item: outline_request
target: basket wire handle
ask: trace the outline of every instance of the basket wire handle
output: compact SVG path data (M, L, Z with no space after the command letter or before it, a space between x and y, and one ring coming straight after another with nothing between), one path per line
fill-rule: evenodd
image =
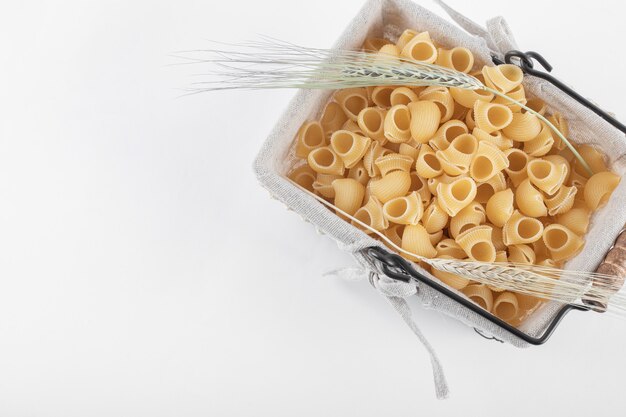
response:
M550 74L553 68L542 55L533 51L523 52L516 50L511 50L505 54L504 62L496 56L492 56L492 61L498 65L506 63L516 65L520 67L524 73L541 78L549 82L574 99L595 113L616 128L625 133L626 133L626 126L611 115ZM535 69L533 59L537 61L547 72Z

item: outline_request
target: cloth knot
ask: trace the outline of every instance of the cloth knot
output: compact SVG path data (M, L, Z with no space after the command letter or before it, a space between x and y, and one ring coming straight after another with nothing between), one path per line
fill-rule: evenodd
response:
M417 292L417 286L414 284L395 280L385 276L382 276L370 270L369 275L370 284L379 291L383 295L387 297L393 297L406 298L415 295Z

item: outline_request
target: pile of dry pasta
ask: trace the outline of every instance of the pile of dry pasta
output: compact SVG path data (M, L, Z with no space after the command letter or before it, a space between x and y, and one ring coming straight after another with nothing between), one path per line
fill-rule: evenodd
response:
M597 149L584 145L576 148L595 174L589 175L561 140L535 115L486 91L439 87L378 86L337 90L318 121L308 121L301 128L296 138L295 155L303 161L290 172L289 177L301 186L322 197L359 222L345 218L366 233L385 236L398 247L413 254L427 258L468 259L483 262L510 262L558 267L581 251L592 212L605 204L621 178L607 169L603 156ZM468 73L491 88L496 89L548 118L566 137L568 133L567 121L559 114L546 115L546 105L539 99L526 97L521 69L514 65L486 66L475 72L473 54L466 48L443 49L437 46L426 32L406 30L395 44L385 39L368 39L363 46L365 50L388 56L402 56ZM462 292L478 305L516 326L541 303L540 299L479 284L461 276L432 269L432 274L446 284ZM408 260L419 260L402 252Z

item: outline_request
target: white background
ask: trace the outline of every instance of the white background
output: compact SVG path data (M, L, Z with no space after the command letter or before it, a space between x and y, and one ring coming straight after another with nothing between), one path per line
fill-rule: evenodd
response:
M315 47L329 47L361 6L357 0L226 2L181 0L163 2L145 1L4 1L0 7L0 416L366 416L465 415L498 416L619 414L626 371L626 322L587 313L571 312L546 346L523 350L479 338L472 329L414 305L419 324L439 353L453 393L449 401L435 401L429 362L426 353L390 306L366 282L344 282L320 276L327 270L352 265L351 258L260 189L250 169L253 158L294 91L234 92L176 98L200 70L170 66L172 51L206 47L206 39L241 41L265 34ZM555 73L625 120L623 76L625 72L623 7L620 2L469 2L450 0L450 4L480 22L499 14L506 16L522 49L541 51L555 67ZM433 2L422 3L442 13Z

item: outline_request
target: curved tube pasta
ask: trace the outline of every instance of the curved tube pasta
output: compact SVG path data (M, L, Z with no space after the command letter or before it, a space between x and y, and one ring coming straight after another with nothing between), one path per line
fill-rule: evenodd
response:
M448 148L453 140L460 135L468 133L468 128L461 120L451 120L450 121L443 123L436 132L433 138L429 140L430 147L434 150L444 150Z
M418 225L409 225L405 226L402 237L402 241L401 248L415 255L427 258L432 258L436 255L436 251L430 241L429 235L425 228L421 225L417 224ZM411 260L417 261L420 259L416 256L404 255Z
M509 253L508 261L512 263L523 264L534 264L536 260L536 255L533 249L529 246L524 244L514 245L508 247Z
M471 284L460 290L471 300L482 308L487 311L491 312L493 305L493 296L492 292L486 285L480 284Z
M464 208L455 216L450 220L449 229L450 236L456 239L458 235L471 228L483 224L486 220L486 215L485 210L481 204L474 201Z
M401 247L402 243L402 236L405 225L392 224L388 228L384 230L383 234L393 242L397 247ZM394 250L397 248L393 248Z
M337 91L334 96L335 100L336 100L346 116L353 121L356 122L359 114L364 108L368 107L368 98L366 88L350 88L348 89L342 89Z
M501 64L503 65L491 66L484 66L482 72L486 85L503 93L507 93L509 92L521 84L523 80L523 73L520 67L512 64Z
M432 245L434 246L437 244L442 240L443 236L443 230L440 230L440 231L433 233L429 233L429 239Z
M493 313L498 317L505 321L509 321L513 319L519 315L520 310L518 301L516 296L514 293L506 291L501 293L495 300L493 306Z
M309 153L307 159L309 165L316 173L326 174L343 175L345 170L344 165L339 156L335 153L331 147L326 146L324 147L316 148Z
M476 184L473 179L466 177L455 180L451 184L440 183L437 187L437 191L438 203L447 214L451 216L455 216L462 209L470 204L473 200L476 194Z
M348 118L343 111L341 107L338 103L334 102L329 102L325 108L323 112L321 117L320 122L324 131L329 135L336 130L340 129L345 122Z
M534 218L524 216L516 209L513 214L505 224L502 230L502 234L503 242L508 246L519 244L523 244L532 243L542 238L544 227L540 221Z
M581 236L587 233L590 220L591 212L587 207L580 207L578 208L574 208L557 216L557 222L568 228L576 234Z
M445 173L437 177L427 179L427 184L428 188L432 195L436 196L437 192L437 186L441 183L448 183L448 184L457 179L466 175L455 177L457 176L450 176Z
M332 188L332 183L334 180L343 178L343 175L324 174L318 173L316 179L312 185L313 190L318 194L328 199L332 199L335 198L335 191L333 187Z
M432 274L442 282L447 285L455 289L460 290L464 288L469 284L470 280L460 275L442 271L432 267ZM452 256L446 255L439 255L438 253L437 257L443 259L457 259Z
M508 125L502 129L505 136L519 142L527 142L537 137L541 131L542 125L539 119L536 115L526 112L528 113L513 113L512 119Z
M410 137L419 143L425 143L433 137L439 127L441 119L441 112L436 103L426 100L424 101L413 102L408 105L408 109L410 113L409 122L410 120Z
M475 102L473 109L473 117L475 121L475 126L488 133L505 129L511 124L514 119L514 115L509 107L500 104L490 103L480 100Z
M469 73L474 65L474 57L471 51L466 48L460 47L456 47L449 50L440 48L438 51L438 55L436 60L436 64L445 67L450 68L463 73Z
M463 121L465 118L469 110L468 108L464 107L457 102L455 100L454 111L451 120L456 120Z
M380 157L376 159L375 163L379 169L380 172L383 177L389 173L398 170L406 172L410 172L413 164L413 159L408 156L396 153L391 153Z
M584 191L584 199L588 207L592 210L596 210L599 208L604 206L608 201L612 193L618 185L621 179L618 175L608 171L597 173L590 177L585 186Z
M371 194L379 199L383 204L396 197L406 195L411 185L411 180L409 172L397 170L389 173L385 176L377 180L372 179L369 184Z
M415 31L411 29L407 29L403 31L403 32L399 37L398 41L396 42L396 46L401 50L405 47L408 42L416 36L419 34ZM427 38L430 39L430 37Z
M408 196L396 197L386 202L383 206L383 214L388 221L398 224L407 224L414 225L418 223L423 214L423 204L417 192L411 192Z
M463 134L456 137L452 142L448 148L442 151L437 151L436 156L439 160L443 170L449 175L456 176L467 173L469 169L472 159L477 151L478 147L478 141L472 134Z
M580 252L584 245L583 239L578 236L565 226L558 224L551 224L544 229L543 236L543 240L554 261L560 261L568 259L574 256Z
M419 153L416 160L415 166L415 170L417 174L423 178L432 178L437 177L443 173L443 170L440 161L436 156L432 149L426 144L422 144L419 150Z
M343 178L332 181L332 186L335 191L335 195L334 206L352 216L362 205L365 192L365 187L359 182L350 178ZM337 214L342 215L338 211Z
M576 194L578 190L572 186L563 186L552 196L545 198L545 203L548 209L548 215L553 216L563 213L568 212L573 206Z
M483 141L478 143L478 149L471 162L469 172L470 176L477 182L483 182L487 181L498 173L509 166L509 161L503 152L496 146L489 142Z
M316 172L309 166L306 164L292 170L288 175L288 177L302 187L310 191L313 191L313 184L316 179Z
M484 225L482 226L476 226L466 230L455 238L456 241L472 260L483 262L495 262L496 250L492 240L492 228L488 226Z
M391 92L390 97L390 104L393 106L400 104L407 105L411 102L418 101L418 96L414 91L407 87L397 87Z
M386 39L382 38L368 38L364 41L363 48L364 50L368 52L376 52L380 50L383 46L390 44L392 44L392 42Z
M419 93L419 99L424 100L431 101L439 107L441 118L440 122L445 122L451 119L455 109L455 103L448 89L440 86L431 86Z
M472 90L452 87L449 89L451 95L455 102L459 104L465 108L473 108L477 101L491 102L494 96L493 93L490 93L484 90Z
M381 108L387 109L391 107L391 94L396 87L390 86L378 86L373 89L371 96L373 103L377 106Z
M594 173L604 172L608 170L604 159L604 155L595 148L589 145L581 145L577 150L582 157L589 166ZM589 175L585 169L575 160L574 170L579 174L588 177Z
M469 130L473 130L476 126L476 123L474 117L474 107L470 108L469 108L466 114L465 119L465 123L467 126Z
M440 241L435 247L437 251L437 257L441 258L442 257L446 256L450 259L463 259L467 256L465 252L458 244L454 239L447 238Z
M498 256L498 252L505 251L506 251L507 247L508 246L504 243L502 235L503 235L502 228L497 227L494 225L489 225L492 229L492 241L497 252L496 251L496 256ZM505 259L506 261L506 256Z
M364 135L383 144L386 140L384 133L384 125L385 113L382 109L375 107L367 107L360 112L358 116L357 122L360 129Z
M507 93L506 95L514 100L519 102L525 105L527 101L523 85L520 84L516 87ZM505 105L510 108L514 112L519 112L522 110L521 106L510 101L500 96L496 96L492 103Z
M389 149L382 147L379 142L373 141L363 157L363 163L366 170L369 176L372 177L380 176L381 174L379 169L375 162L379 157L392 153Z
M411 182L410 191L416 191L420 197L424 205L427 205L431 199L431 193L427 186L427 182L414 171L410 173Z
M411 139L412 113L406 105L394 105L386 114L384 122L384 135L390 142L397 143L407 142ZM416 104L417 103L412 103L409 105Z
M526 106L530 108L536 112L541 115L545 115L547 108L546 103L542 100L538 98L531 98L526 101Z
M515 201L520 211L525 215L531 217L542 217L548 215L548 210L544 202L543 196L540 191L535 188L531 183L529 179L525 179L517 188L515 192Z
M504 151L505 155L509 161L509 167L504 170L508 175L511 181L514 186L518 186L522 181L528 177L527 166L531 158L528 154L516 148L512 148Z
M305 122L298 132L295 153L296 157L303 159L305 159L312 150L326 145L326 139L322 125L318 122Z
M414 147L407 143L401 143L399 146L399 154L404 155L409 157L414 161L418 158L420 150L419 148Z
M513 140L508 138L504 137L500 131L496 131L491 133L488 133L477 127L475 127L471 133L477 138L479 142L485 141L494 145L500 149L503 150L509 149L513 147Z
M565 157L555 154L547 155L542 158L547 161L551 162L561 169L564 173L564 178L565 176L564 183L565 183L569 177L571 171L570 164Z
M477 184L477 193L475 198L477 202L482 204L486 204L491 197L497 192L504 190L507 188L506 180L503 173L499 172L493 177L488 180L488 181Z
M391 44L387 44L380 48L377 54L379 59L384 61L388 61L390 57L391 58L398 58L400 55L400 49L395 45Z
M340 130L345 130L353 132L358 134L362 136L365 136L361 129L357 123L349 119L343 124L343 125Z
M354 179L358 181L365 186L369 182L370 178L366 170L362 161L361 161L356 165L348 170L348 178Z
M552 130L545 125L542 124L542 128L537 136L529 141L523 142L523 150L531 156L538 157L546 155L552 148L555 142L554 138L552 134Z
M529 162L527 168L528 177L531 183L539 189L550 195L554 194L563 184L566 178L567 169L552 162L544 159L536 159Z
M389 226L389 223L383 214L383 207L379 200L375 196L370 196L367 203L361 207L354 213L353 217L359 221L378 231L386 230ZM352 220L351 224L368 234L374 233L370 230L365 228L353 220ZM400 245L399 240L396 244Z
M569 130L567 120L563 118L563 117L560 113L556 112L551 116L547 117L548 121L550 121L557 129L561 134L567 138L569 135ZM566 146L565 144L560 138L556 139L555 147L559 150L563 150Z
M437 49L428 36L427 31L414 37L408 41L401 51L401 56L412 59L414 60L431 64L436 61L438 54ZM425 32L427 36L422 36Z
M346 130L339 130L332 134L330 143L333 150L341 159L346 168L351 168L357 165L364 156L370 147L371 139L353 132Z
M424 227L428 233L434 233L445 228L447 224L449 219L449 215L442 209L438 202L437 198L433 198L429 206L426 208L422 217L422 223Z
M514 196L511 189L505 189L494 194L488 201L486 207L486 214L489 221L498 227L503 227L506 222L511 216L514 210L513 204L514 200Z

